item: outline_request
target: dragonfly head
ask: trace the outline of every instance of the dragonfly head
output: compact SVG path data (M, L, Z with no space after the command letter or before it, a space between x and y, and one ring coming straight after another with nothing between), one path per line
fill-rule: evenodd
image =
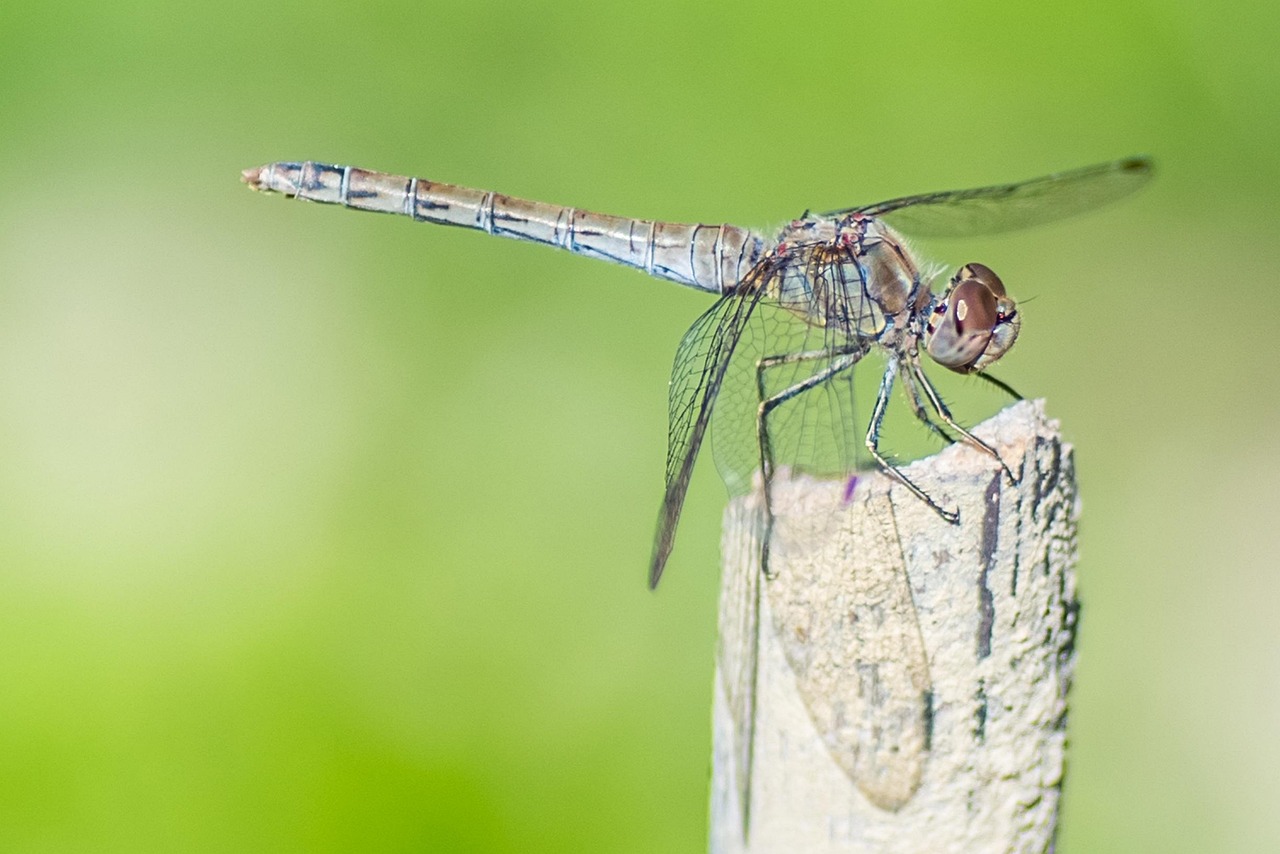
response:
M1014 301L1008 296L999 277L985 265L971 262L959 269L929 316L924 336L924 345L931 358L943 366L960 373L968 373L983 369L1000 358L1013 344L1017 337L1021 320Z

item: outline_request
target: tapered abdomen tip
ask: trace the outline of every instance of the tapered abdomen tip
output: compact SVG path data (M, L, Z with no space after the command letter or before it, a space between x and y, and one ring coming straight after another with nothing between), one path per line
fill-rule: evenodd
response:
M241 174L241 180L256 190L262 188L261 181L262 166L243 170Z

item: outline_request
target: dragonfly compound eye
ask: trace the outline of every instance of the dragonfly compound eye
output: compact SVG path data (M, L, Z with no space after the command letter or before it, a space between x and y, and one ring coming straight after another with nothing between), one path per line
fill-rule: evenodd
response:
M981 283L998 298L1005 297L1006 293L1002 280L991 269L980 263L968 263L958 272L957 279L972 279Z
M925 347L931 358L949 369L962 373L983 369L1001 356L1013 345L1021 323L1013 300L1006 296L1003 283L989 268L979 264L969 264L958 271L941 303L944 308L943 316L930 322L925 335Z

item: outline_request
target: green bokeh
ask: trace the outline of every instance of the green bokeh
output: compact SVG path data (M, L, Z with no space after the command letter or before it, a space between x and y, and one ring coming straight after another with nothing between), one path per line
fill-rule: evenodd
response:
M1085 606L1060 851L1255 851L1280 849L1280 791L1279 448L1272 304L1280 262L1280 6L1086 2L1035 10L1023 3L787 5L432 3L5 3L0 11L0 850L26 851L692 851L704 847L720 489L710 465L699 472L668 578L656 597L643 584L664 464L667 373L676 342L707 299L628 271L526 245L251 195L236 180L239 169L282 158L349 162L622 214L750 225L904 193L1011 180L1143 151L1158 156L1160 177L1143 196L1091 217L1014 236L927 246L940 262L990 262L1025 304L1023 336L1000 376L1048 404L1077 448L1085 506L1080 574Z

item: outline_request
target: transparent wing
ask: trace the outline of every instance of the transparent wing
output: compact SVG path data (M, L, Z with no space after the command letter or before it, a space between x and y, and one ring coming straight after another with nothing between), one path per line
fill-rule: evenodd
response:
M854 365L868 352L879 329L888 319L867 294L863 266L851 256L819 242L810 246L797 246L776 257L766 291L788 295L786 306L772 300L751 315L729 369L713 423L715 460L731 494L744 494L752 488L754 474L766 456L770 478L801 473L830 477L846 476L863 467L865 420L858 417L860 398L866 398L866 383L855 384ZM766 421L759 423L761 403L771 401Z
M889 479L875 476L859 483L857 495L850 501L839 484L796 483L794 490L782 486L776 493L778 543L772 553L779 571L765 586L776 633L811 718L835 760L873 804L885 810L897 810L910 801L919 786L928 756L931 679L918 614L914 605L906 562L896 523ZM843 567L838 578L826 577L824 568L834 565ZM830 506L833 520L821 509Z
M762 570L760 566L763 504L758 495L731 502L728 506L725 530L745 531L749 536L726 538L717 637L717 668L727 709L733 724L733 741L730 759L745 839L749 836L750 799L755 723L755 704L758 667L760 605Z
M676 352L669 394L669 445L665 492L650 569L650 585L656 585L669 555L694 463L708 428L714 423L716 463L732 495L747 492L761 459L756 417L761 400L815 376L848 350L849 338L812 323L766 298L779 277L806 263L803 255L769 256L755 267L733 293L724 297L693 323ZM852 371L833 376L775 409L767 424L774 466L825 474L842 474L853 469L859 446L852 402ZM778 365L764 372L762 390L755 367L761 359L805 352L814 357ZM847 290L850 304L863 294L861 281L839 283ZM806 276L830 275L828 268L805 267Z
M649 587L656 587L669 556L695 461L709 424L712 411L739 339L762 294L762 289L753 286L752 272L737 290L723 297L698 319L685 334L675 356L669 392L669 440L665 491L649 573Z
M764 425L774 478L801 472L818 476L839 477L853 472L872 461L861 459L865 452L862 437L867 425L857 413L870 411L859 404L854 369L831 371L849 353L850 337L825 327L810 325L793 313L774 304L761 305L747 323L728 371L713 420L713 451L717 467L731 495L748 493L761 463L758 417L761 401L779 396L786 398L770 412ZM816 383L795 394L788 392ZM762 372L757 367L763 359L766 365Z
M832 211L822 216L837 218L857 214L879 217L905 233L926 237L955 237L1002 232L1043 224L1084 212L1127 196L1143 186L1152 177L1153 165L1147 157L1134 157L1010 184L907 196L865 206Z

